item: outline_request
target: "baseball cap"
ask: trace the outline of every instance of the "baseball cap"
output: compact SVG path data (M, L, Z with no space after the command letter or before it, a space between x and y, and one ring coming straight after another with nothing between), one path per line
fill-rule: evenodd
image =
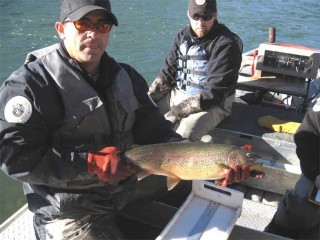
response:
M61 7L60 18L60 22L62 22L67 18L71 19L72 21L76 21L80 19L85 15L90 12L96 10L102 10L106 11L111 18L114 25L118 26L118 21L116 17L112 12L111 9L111 5L109 0L63 0Z
M212 17L213 12L217 10L216 5L216 0L190 0L188 9L189 11L189 15L192 19L196 14L204 16Z

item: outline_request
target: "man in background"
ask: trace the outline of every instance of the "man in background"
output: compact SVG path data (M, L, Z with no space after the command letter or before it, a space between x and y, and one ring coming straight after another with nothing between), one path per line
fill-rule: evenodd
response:
M165 64L162 68L159 74L149 88L149 94L158 106L167 119L174 123L174 128L182 137L190 139L192 141L200 141L203 136L213 129L224 119L231 114L231 107L234 100L237 80L242 57L242 42L240 38L217 20L218 14L216 0L190 0L187 14L191 24L177 33L172 47L165 60Z

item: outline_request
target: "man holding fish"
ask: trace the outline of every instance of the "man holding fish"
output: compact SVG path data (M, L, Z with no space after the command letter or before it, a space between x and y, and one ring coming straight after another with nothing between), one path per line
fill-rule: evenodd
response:
M164 143L183 141L182 137L171 129L171 123L164 118L147 94L148 86L144 78L129 65L118 63L105 52L112 27L118 25L118 20L112 11L109 0L64 0L61 7L60 20L54 25L61 39L60 43L29 53L25 64L13 73L0 88L0 150L1 170L11 178L22 181L29 208L34 214L34 226L38 239L125 239L124 235L119 229L114 217L129 203L143 199L150 201L164 197L169 200L175 198L185 199L190 190L190 182L186 181L178 184L180 179L224 179L221 184L226 185L249 177L251 164L255 157L251 152L227 146L211 145L212 149L203 149L204 143L169 143ZM159 174L164 176L150 176L138 182L136 173ZM132 144L144 145L149 144L161 144L146 146L149 155L144 156L146 151L141 146L130 151ZM151 170L148 165L153 159L158 161ZM169 176L171 184L166 184L166 176ZM178 162L185 157L186 162ZM211 152L206 157L206 150ZM171 192L167 187L172 188L176 186Z

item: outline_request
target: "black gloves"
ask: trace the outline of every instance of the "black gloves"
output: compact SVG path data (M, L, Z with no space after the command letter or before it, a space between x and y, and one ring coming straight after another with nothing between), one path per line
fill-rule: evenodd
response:
M165 115L166 119L174 123L182 118L186 118L187 117L191 114L196 113L202 111L200 104L200 100L201 96L202 95L199 94L191 96L180 103L171 107L171 110Z
M171 91L171 84L160 77L157 77L150 86L149 89L148 95L156 102L160 100L160 99Z

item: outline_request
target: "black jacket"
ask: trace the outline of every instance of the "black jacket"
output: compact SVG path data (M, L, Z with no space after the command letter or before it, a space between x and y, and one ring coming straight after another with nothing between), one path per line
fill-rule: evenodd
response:
M320 136L320 101L318 101L314 108L315 110L309 110L306 114L299 128L294 136L294 138L296 145L296 152L300 160L300 164L301 168L303 174L312 181L315 181L316 177L320 174L320 140L319 142Z
M0 153L1 169L9 176L24 183L25 193L31 210L42 214L47 217L79 214L102 213L118 207L114 198L123 199L127 190L120 183L112 186L105 183L99 187L87 189L68 190L68 182L80 180L87 175L87 157L88 151L80 151L72 147L57 148L53 142L53 132L64 125L64 107L54 80L44 67L42 61L38 59L22 66L9 77L0 88ZM172 138L182 138L171 129L171 123L165 120L147 94L148 86L144 78L131 67L125 64L120 64L127 72L132 82L134 93L141 106L136 112L135 121L132 131L134 144L148 144L165 142ZM119 66L116 61L105 53L102 57L99 78L95 81L65 53L64 49L61 45L59 50L66 63L72 70L80 72L90 85L95 89L102 101L106 101L109 97L104 95L109 91L105 90L112 86L113 77ZM28 99L32 105L32 114L28 121L19 123L10 123L5 119L4 110L9 100L15 96L22 96ZM54 187L62 183L66 183L66 187L62 190ZM107 112L109 104L104 104Z
M207 49L210 56L208 64L208 68L207 79L202 93L201 94L201 108L204 110L216 105L220 105L226 92L234 93L236 88L237 80L242 58L242 43L241 39L224 25L220 24L216 21L208 34L203 37L197 37L189 25L177 33L172 47L165 60L165 64L158 75L163 78L168 82L172 84L175 82L176 78L177 68L178 50L183 41L188 40L197 45L202 45L204 49Z

